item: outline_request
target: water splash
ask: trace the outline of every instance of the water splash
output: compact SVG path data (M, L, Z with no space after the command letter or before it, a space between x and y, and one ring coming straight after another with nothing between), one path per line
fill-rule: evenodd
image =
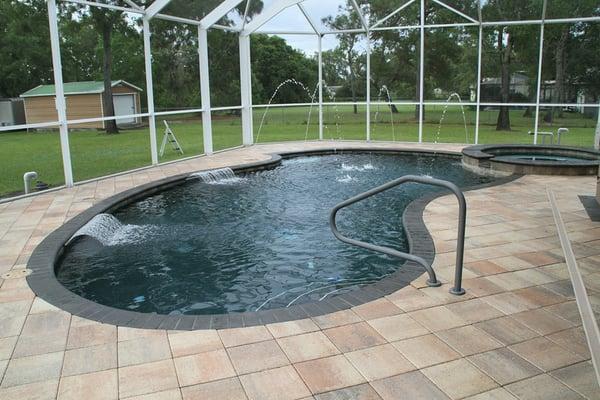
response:
M393 141L396 141L393 114L393 106L391 96L389 91L386 85L382 85L379 91L377 98L377 106L376 111L374 117L374 127L375 127L379 117L381 101L382 96L385 92L387 99L387 105L389 109L390 113L390 122L391 124Z
M114 246L124 244L138 243L147 240L148 236L152 233L155 227L148 225L136 225L122 224L117 218L110 214L102 213L94 217L74 234L69 240L67 244L78 237L85 236L91 237L99 242L104 246Z
M340 177L336 178L336 181L342 183L346 183L351 182L355 180L356 179L351 176L352 175L346 174L345 175Z
M190 177L197 178L201 179L204 183L213 184L227 184L234 183L242 181L242 178L236 176L234 172L231 168L225 167L227 168L223 168L206 171L202 171L191 174L190 173Z
M344 171L356 171L361 172L369 170L372 170L377 169L370 163L365 164L362 166L354 165L350 165L343 163L342 164L341 169Z
M335 137L329 136L333 139L337 138L338 140L343 140L343 136L341 130L341 114L338 106L336 102L336 95L334 91L329 87L325 81L323 81L323 87L328 98L331 103L333 103L334 113ZM325 123L324 127L329 133L329 125Z
M307 131L310 124L310 113L312 109L312 105L314 101L315 94L310 92L309 88L303 83L292 78L289 78L280 83L277 87L272 95L262 116L255 142L258 143L260 136L265 120L267 114L273 101L281 88L286 85L292 84L301 87L306 93L311 101L311 106L309 110L309 115L307 123Z
M438 127L434 143L438 143L440 138L441 128L446 115L447 110L451 103L450 103L453 97L457 99L461 109L465 130L465 143L469 144L469 137L466 119L466 116L463 104L461 98L459 94L455 92L452 92L446 101Z

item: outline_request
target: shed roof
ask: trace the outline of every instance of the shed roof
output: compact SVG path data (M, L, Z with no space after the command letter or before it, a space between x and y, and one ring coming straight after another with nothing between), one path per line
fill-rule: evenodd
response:
M84 81L80 82L74 82L64 83L64 89L65 95L82 94L99 94L104 92L104 85L103 81ZM55 96L55 85L40 85L20 95L20 97L30 97L51 96ZM123 80L112 81L112 87L123 85L128 86L138 91L142 91L142 89Z

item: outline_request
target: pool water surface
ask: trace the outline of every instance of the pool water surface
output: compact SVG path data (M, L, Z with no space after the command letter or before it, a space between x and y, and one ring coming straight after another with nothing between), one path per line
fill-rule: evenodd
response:
M56 276L62 284L80 296L107 306L146 313L199 315L264 310L316 301L375 282L402 268L403 261L344 244L335 239L328 225L329 211L338 203L352 196L406 174L426 175L451 181L463 188L491 182L494 178L478 175L463 168L458 158L437 155L349 153L330 155L308 156L285 159L276 168L246 174L214 183L208 183L195 179L122 207L111 215L102 216L93 228L100 232L98 240L90 236L78 236L68 244L56 267ZM402 222L402 214L410 201L441 189L408 183L340 211L337 225L343 233L354 238L404 251L409 250Z

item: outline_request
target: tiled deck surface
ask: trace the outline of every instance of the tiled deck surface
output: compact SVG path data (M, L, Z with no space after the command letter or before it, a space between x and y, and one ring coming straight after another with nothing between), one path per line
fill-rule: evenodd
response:
M547 185L554 189L595 308L600 311L600 223L590 221L576 195L594 193L595 178L526 176L509 184L467 193L468 217L465 281L467 296L449 296L447 288L423 288L423 278L388 297L350 310L306 320L232 330L184 332L148 331L105 325L70 315L34 296L21 273L32 250L50 231L99 200L136 185L178 173L266 159L271 151L324 147L367 146L363 143L321 143L256 146L160 167L0 205L0 275L12 270L12 277L0 282L0 399L294 399L449 399L600 399L589 354L546 193ZM456 214L455 199L449 195L432 202L426 209L426 222L436 243L435 269L446 283L453 274ZM429 148L434 145L397 145L385 147ZM461 147L444 145L438 149L457 150Z

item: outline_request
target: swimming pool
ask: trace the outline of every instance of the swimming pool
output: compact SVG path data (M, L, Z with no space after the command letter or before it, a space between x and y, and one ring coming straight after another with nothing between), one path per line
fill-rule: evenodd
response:
M419 154L361 154L323 155L289 158L275 168L207 182L193 176L182 184L135 201L108 214L97 216L84 227L84 235L76 235L67 245L56 266L56 276L65 287L84 298L112 307L146 313L169 314L217 314L274 309L316 301L378 281L398 271L402 261L350 246L335 240L326 221L331 208L348 197L406 174L423 174L452 181L463 187L490 182L491 178L478 175L464 169L456 158ZM408 252L407 238L403 227L402 214L411 201L435 189L411 184L377 196L340 213L339 228L356 238ZM405 271L407 282L424 272L414 267Z

